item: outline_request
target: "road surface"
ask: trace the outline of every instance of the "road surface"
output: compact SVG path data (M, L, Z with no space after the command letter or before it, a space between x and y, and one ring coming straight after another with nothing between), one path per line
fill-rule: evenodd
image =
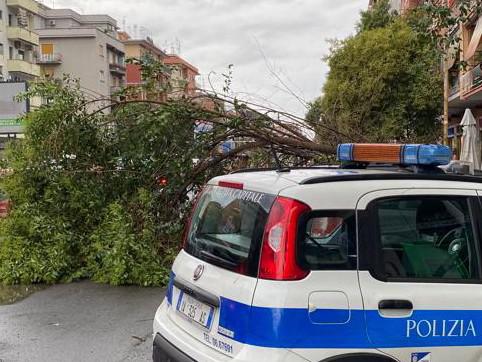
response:
M113 287L86 282L53 286L35 293L23 300L12 305L0 305L0 362L61 361L151 361L152 335L152 321L156 309L164 297L164 290L159 288Z

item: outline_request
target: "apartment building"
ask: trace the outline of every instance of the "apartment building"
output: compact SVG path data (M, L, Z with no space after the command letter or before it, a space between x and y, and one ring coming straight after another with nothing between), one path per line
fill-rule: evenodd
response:
M170 54L164 58L164 63L171 68L170 81L172 89L169 95L170 98L191 97L195 95L197 87L196 82L196 78L199 74L199 70L194 66L178 55Z
M117 37L117 21L108 15L82 15L70 9L52 9L41 5L40 10L34 19L34 26L39 37L39 49L37 62L41 68L41 74L46 77L57 78L62 78L65 73L80 80L81 89L91 98L110 97L120 87L124 85L126 72L124 44Z
M39 36L34 30L34 24L35 16L40 12L40 6L36 1L30 0L0 0L0 81L28 81L40 76L40 67L35 62L35 55L39 45Z
M459 152L461 145L462 128L459 124L466 108L470 108L478 121L480 129L482 125L482 15L477 15L474 11L465 24L460 24L451 31L457 32L461 40L460 48L461 50L460 54L455 54L450 62L449 78L450 86L449 111L450 118L448 131L449 135L450 145ZM449 1L448 3L451 7L455 1Z
M138 99L154 98L160 101L166 100L167 96L166 89L169 78L169 72L164 72L159 74L154 92L156 94L148 94L142 89L139 87L143 84L141 66L137 64L131 63L126 65L126 86L130 88L131 97ZM119 38L124 45L126 59L136 59L138 60L150 58L151 60L163 63L166 53L158 47L150 37L148 37L141 39L133 39L127 32L119 32Z

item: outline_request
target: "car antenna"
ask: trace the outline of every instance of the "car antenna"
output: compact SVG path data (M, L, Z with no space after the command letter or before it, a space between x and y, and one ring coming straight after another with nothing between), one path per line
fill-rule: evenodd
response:
M285 172L289 172L292 170L288 167L284 167L281 163L272 143L271 144L271 151L277 168L276 172L281 173Z

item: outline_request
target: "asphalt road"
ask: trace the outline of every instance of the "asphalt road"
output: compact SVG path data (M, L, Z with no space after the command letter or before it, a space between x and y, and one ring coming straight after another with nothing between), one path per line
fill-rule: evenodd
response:
M113 287L84 282L53 286L38 292L15 304L0 306L0 362L86 361L150 361L152 348L152 321L156 309L164 297L164 290L157 288Z

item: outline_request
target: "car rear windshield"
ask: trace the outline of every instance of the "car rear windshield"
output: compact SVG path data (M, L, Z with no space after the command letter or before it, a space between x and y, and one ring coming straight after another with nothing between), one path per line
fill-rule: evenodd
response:
M258 264L264 229L270 209L275 199L273 195L238 189L214 186L208 186L203 192L192 217L191 227L188 233L185 248L186 252L204 261L232 271L251 276L257 276Z

